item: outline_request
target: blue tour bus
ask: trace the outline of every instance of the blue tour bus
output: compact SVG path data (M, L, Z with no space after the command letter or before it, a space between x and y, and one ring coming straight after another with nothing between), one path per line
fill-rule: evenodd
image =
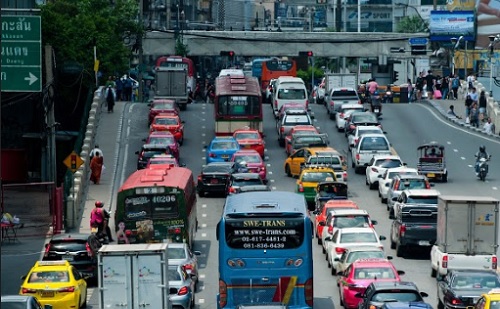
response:
M273 191L271 192L250 192L231 195L227 197L221 219L217 226L217 238L219 245L219 292L217 296L217 305L219 309L232 309L241 304L278 302L287 305L290 309L313 308L313 283L312 224L307 209L307 204L303 195L290 192Z
M257 58L259 59L254 59L252 62L252 76L258 78L260 83L260 81L262 74L262 63L268 60L271 60L271 58Z

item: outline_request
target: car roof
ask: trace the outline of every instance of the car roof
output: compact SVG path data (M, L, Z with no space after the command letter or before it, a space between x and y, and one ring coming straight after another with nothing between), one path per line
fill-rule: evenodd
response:
M386 171L387 173L400 171L417 172L419 171L415 168L413 168L405 166L399 166L401 167L388 168Z
M383 131L380 127L376 126L370 126L360 125L362 126L358 126L355 128L359 131L368 130L380 130L382 133Z
M1 298L1 302L27 302L32 298L34 298L34 296L28 295L2 295Z
M376 155L372 157L376 160L387 159L401 159L400 156L396 155Z
M373 228L367 227L348 227L346 228L341 228L339 229L340 233L345 233L343 234L352 233L365 233L367 232L376 234L376 232Z
M357 108L361 109L364 109L364 106L362 104L354 103L350 103L346 104L343 104L341 107L341 109L354 108L359 109Z
M305 109L297 109L293 108L295 109L289 109L284 112L284 115L286 116L307 115L308 115L308 111L304 108Z
M361 139L368 138L382 137L386 139L387 139L386 135L382 133L368 133L370 134L365 134L361 136Z
M187 244L185 243L169 243L168 246L168 248L186 248L187 246Z
M352 263L354 267L367 266L374 266L372 267L384 266L388 265L394 267L393 263L387 259L385 258L361 258L363 259L358 259L356 260Z
M383 281L375 281L370 284L372 285L377 289L391 288L394 289L407 289L418 290L418 289L415 283L408 281L391 282Z
M65 240L72 239L81 240L85 240L85 241L89 238L90 234L78 233L67 233L63 234L59 234L55 235L51 238L51 242L53 240Z
M333 207L330 207L333 209L328 211L328 214L332 214L330 215L335 216L356 215L369 215L369 214L366 210L362 209L349 208L347 209L341 209ZM326 203L325 206L326 208ZM333 204L328 204L331 205Z
M439 196L440 194L441 193L437 190L433 189L408 189L403 191L406 195L415 196Z
M261 176L257 173L234 173L233 175L232 173L232 178L243 179L259 179L260 177Z
M346 251L350 252L367 251L378 251L383 252L385 253L383 249L376 246L355 246L351 247L346 247Z

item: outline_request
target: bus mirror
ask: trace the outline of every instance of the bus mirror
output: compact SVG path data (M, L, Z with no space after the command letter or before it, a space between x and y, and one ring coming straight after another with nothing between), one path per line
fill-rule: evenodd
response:
M324 221L320 221L319 224L319 226L326 226L326 222Z
M180 122L183 124L186 122L183 120Z

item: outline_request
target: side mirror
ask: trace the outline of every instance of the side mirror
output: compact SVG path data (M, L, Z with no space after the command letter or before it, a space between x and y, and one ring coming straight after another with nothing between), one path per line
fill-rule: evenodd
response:
M142 139L142 142L146 142L148 140L146 139Z
M430 296L425 292L420 292L420 295L425 298L426 297Z
M376 177L379 178L383 178L383 175L380 175L380 174Z
M378 223L378 221L376 220L371 220L372 225L377 225Z
M340 258L336 257L335 256L334 261L339 262L340 260Z
M262 138L265 138L266 136L263 132L261 135Z
M320 212L318 210L314 210L313 213L314 215L318 215Z
M209 147L206 145L204 145L203 148L206 149Z
M402 163L403 166L407 166L407 163L405 162Z
M393 256L387 256L386 259L391 260L393 259Z
M46 304L46 306L45 304L43 308L46 309L53 309L53 306L49 304Z
M433 187L435 186L435 183L430 183L430 186Z
M392 197L391 200L395 202L398 200L398 197Z
M150 107L153 105L150 103L148 103L147 106Z
M397 270L398 275L405 275L405 271L399 270Z
M330 241L333 239L329 236L325 237L324 241Z
M382 235L380 235L379 238L379 240L384 241L382 240L386 240L386 237Z
M22 275L20 279L22 280L25 280L27 276L28 275L23 275L23 277Z
M389 219L395 219L395 217L393 213L394 212L390 212L389 217Z
M390 183L386 183L385 186L385 187L389 188L390 187Z
M263 182L266 186L267 185L269 180L268 179L264 179L266 180L263 180Z
M138 154L141 152L137 151L135 153L136 155L140 155Z
M182 124L186 124L185 123L184 119L183 121L181 121Z
M358 298L363 298L363 294L360 292L359 292L355 294L355 297Z
M367 167L370 165L367 163L365 163L364 166Z
M319 224L319 226L326 226L326 222L324 221L320 221Z
M186 167L187 166L186 163L182 163L178 165L181 167Z

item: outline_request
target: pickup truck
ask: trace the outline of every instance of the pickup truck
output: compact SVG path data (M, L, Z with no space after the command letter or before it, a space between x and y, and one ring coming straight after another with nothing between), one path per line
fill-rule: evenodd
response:
M440 195L438 202L438 220L437 239L431 250L431 277L446 275L449 269L497 269L497 257L499 226L498 228L499 212L499 200L491 197L479 196L464 196Z
M395 213L395 217L392 223L390 239L391 241L391 249L396 249L396 254L399 258L404 256L408 247L412 246L417 247L429 247L436 242L437 228L437 205L432 206L428 205L411 205L397 207Z

